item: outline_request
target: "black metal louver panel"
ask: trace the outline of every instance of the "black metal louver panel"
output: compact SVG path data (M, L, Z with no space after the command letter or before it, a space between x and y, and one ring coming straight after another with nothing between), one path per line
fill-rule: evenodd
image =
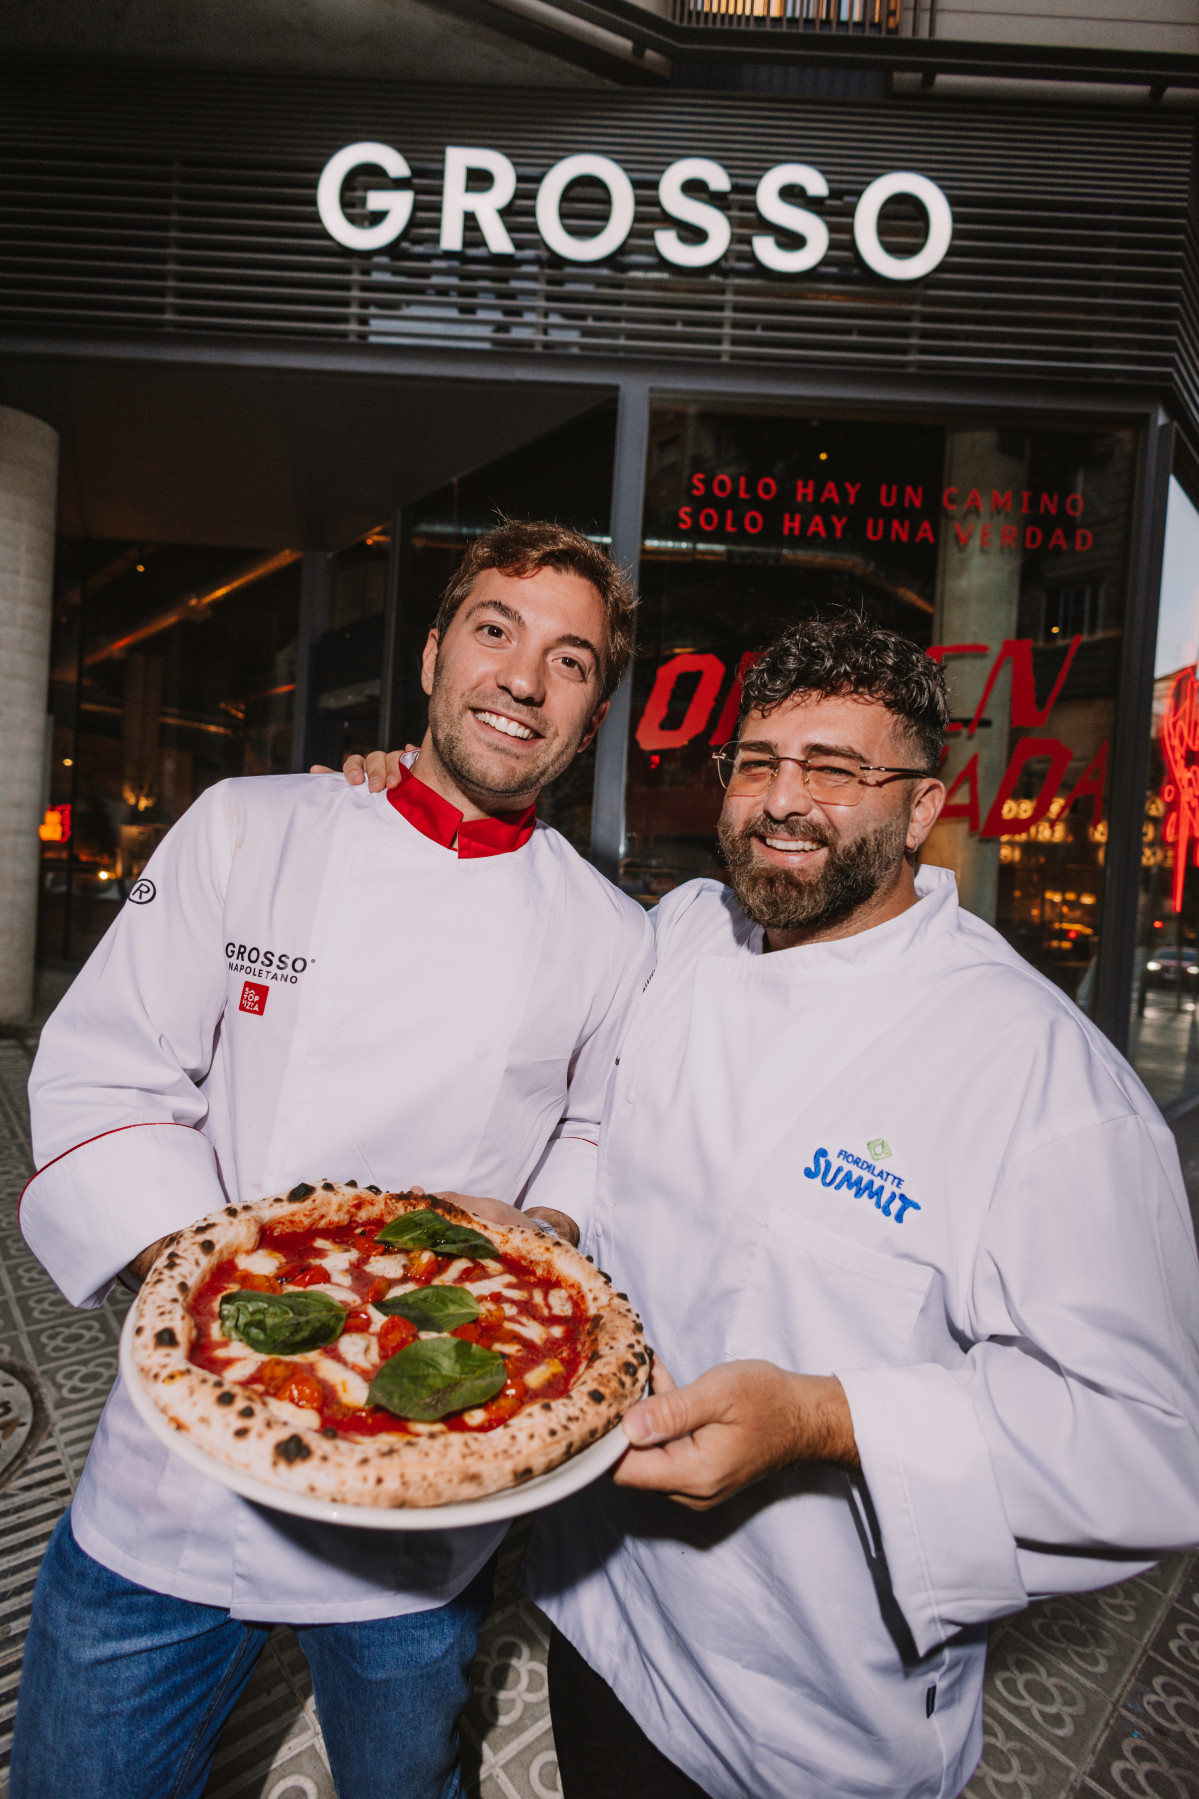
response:
M1199 185L1199 145L1193 162L1183 262L1180 280L1176 387L1183 404L1181 421L1194 455L1199 454Z
M507 351L746 362L1164 386L1178 379L1199 417L1197 270L1186 262L1192 125L1164 113L899 99L854 105L693 94L410 87L374 82L141 70L9 67L0 86L0 331L162 333ZM852 204L870 179L897 168L933 177L950 196L956 224L950 255L930 279L909 289L864 272L851 250ZM622 252L602 266L563 265L545 251L533 223L536 186L552 163L576 151L600 151L623 165L637 189L637 225ZM395 146L414 168L414 221L400 244L373 257L353 255L328 239L315 210L316 177L331 152L360 138ZM774 162L812 162L830 181L831 252L815 272L800 278L767 277L750 254L756 181ZM690 275L661 263L653 247L659 174L683 155L714 156L732 175L733 248L716 269ZM438 251L442 148L448 141L505 150L519 169L518 195L505 215L517 254L497 260L479 246L457 257ZM578 188L563 213L571 230L598 230L607 208Z

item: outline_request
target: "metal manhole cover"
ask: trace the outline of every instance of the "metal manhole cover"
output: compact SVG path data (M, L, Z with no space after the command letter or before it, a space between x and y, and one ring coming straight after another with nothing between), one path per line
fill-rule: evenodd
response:
M5 1485L37 1445L44 1433L45 1413L31 1372L8 1363L0 1362L0 1486Z

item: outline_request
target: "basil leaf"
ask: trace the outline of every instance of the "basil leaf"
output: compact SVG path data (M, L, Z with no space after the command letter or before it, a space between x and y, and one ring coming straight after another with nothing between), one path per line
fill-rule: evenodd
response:
M388 1315L404 1317L422 1331L448 1332L479 1317L480 1307L473 1294L461 1287L442 1285L418 1289L378 1301L376 1309Z
M376 1237L377 1243L413 1250L427 1249L446 1256L469 1256L473 1259L498 1257L499 1252L495 1244L478 1232L447 1220L435 1211L426 1209L402 1214L385 1227Z
M499 1392L507 1380L504 1359L499 1353L451 1336L416 1341L385 1362L370 1384L368 1400L400 1417L427 1423L481 1404Z
M221 1296L219 1309L220 1329L225 1336L243 1341L249 1348L263 1354L286 1355L321 1347L336 1340L343 1332L347 1309L328 1295L305 1291L274 1294L237 1288Z

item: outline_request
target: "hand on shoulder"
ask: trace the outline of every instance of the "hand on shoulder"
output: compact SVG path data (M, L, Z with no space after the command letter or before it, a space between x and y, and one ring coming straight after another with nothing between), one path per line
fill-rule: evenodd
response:
M349 756L343 765L342 772L347 782L352 785L367 783L369 791L376 792L394 788L400 781L401 754L415 752L419 746L406 743L404 752L373 750L364 757L357 754ZM336 771L326 765L315 764L310 767L309 773L332 773Z

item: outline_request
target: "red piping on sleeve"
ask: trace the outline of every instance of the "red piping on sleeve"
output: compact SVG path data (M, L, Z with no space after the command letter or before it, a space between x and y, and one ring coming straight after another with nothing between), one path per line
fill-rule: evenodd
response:
M176 1121L154 1120L114 1128L110 1131L98 1133L90 1139L85 1140L53 1158L34 1173L22 1188L18 1201L18 1223L20 1216L20 1208L29 1186L51 1167L61 1160L82 1148L109 1135L118 1134L125 1130L152 1128L176 1128L192 1130L196 1127L180 1124Z

